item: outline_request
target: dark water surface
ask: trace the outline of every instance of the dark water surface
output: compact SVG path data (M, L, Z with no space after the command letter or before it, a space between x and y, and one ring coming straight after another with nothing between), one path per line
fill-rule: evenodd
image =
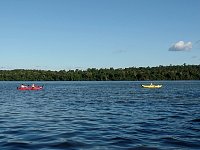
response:
M162 89L144 89L139 86L147 82L130 82L38 82L36 83L40 85L44 85L44 90L38 91L19 91L15 89L21 82L0 82L0 149L11 150L39 150L61 150L69 149L74 150L78 149L95 150L157 150L167 150L172 149L177 150L200 149L200 81L167 81L153 82L163 84ZM26 84L32 84L29 82L22 82Z

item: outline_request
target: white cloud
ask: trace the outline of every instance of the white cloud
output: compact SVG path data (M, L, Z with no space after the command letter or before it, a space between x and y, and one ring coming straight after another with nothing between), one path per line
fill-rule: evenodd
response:
M199 40L195 42L193 47L196 49L200 49L200 40Z
M200 40L199 40L195 42L195 46L197 44L200 44Z
M121 49L113 51L113 53L117 54L126 53L128 51L126 50Z
M198 57L196 56L192 56L192 59L196 59Z
M180 41L172 45L169 49L169 51L187 51L192 49L192 42L187 42L186 44L184 41Z

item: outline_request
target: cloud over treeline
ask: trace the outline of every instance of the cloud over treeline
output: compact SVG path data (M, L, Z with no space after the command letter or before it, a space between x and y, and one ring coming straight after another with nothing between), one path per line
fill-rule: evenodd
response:
M180 41L172 45L169 49L169 51L187 51L192 49L192 42L188 42Z

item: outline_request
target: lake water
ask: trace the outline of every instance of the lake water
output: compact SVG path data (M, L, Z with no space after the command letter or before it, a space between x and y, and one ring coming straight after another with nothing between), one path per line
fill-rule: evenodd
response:
M31 82L0 82L0 150L39 150L64 150L68 149L73 150L79 149L94 150L165 150L173 149L176 150L200 149L200 81L157 81L152 83L164 84L161 89L145 89L140 87L141 84L149 84L149 82L85 82L34 82L39 85L44 85L44 90L38 91L19 91L15 88L22 83L27 84L31 84Z

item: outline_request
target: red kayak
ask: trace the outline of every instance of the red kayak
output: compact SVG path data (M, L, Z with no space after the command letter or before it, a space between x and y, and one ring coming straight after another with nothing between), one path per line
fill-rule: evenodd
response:
M28 86L24 87L19 87L16 89L21 90L42 90L43 88L43 86L36 86L34 87Z

